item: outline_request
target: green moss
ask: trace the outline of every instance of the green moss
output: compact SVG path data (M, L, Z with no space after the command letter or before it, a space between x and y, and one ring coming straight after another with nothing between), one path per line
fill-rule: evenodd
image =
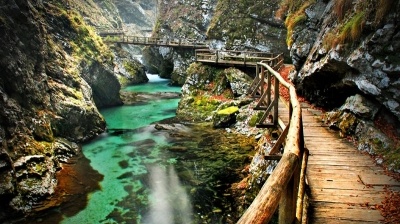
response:
M64 17L70 21L71 28L75 30L76 34L76 38L72 38L70 44L73 48L73 55L77 58L84 59L90 61L94 59L101 62L105 62L111 64L113 59L113 56L111 52L108 48L103 42L101 38L97 35L93 27L86 25L81 15L77 12L73 10L60 10L61 16Z
M325 48L328 50L335 47L339 44L344 44L357 42L360 38L365 28L365 24L369 21L369 25L373 26L377 26L381 24L384 19L387 18L387 14L392 10L392 11L396 9L393 5L394 0L374 0L356 1L356 2L349 0L339 0L335 2L335 8L334 10L339 19L336 27L332 27L331 31L325 35L323 42Z
M124 61L123 64L124 67L129 74L133 77L137 75L139 69L140 69L138 65L135 63L131 61Z
M298 1L292 0L285 0L281 2L281 8L287 8L289 13L288 14L285 21L285 24L287 28L287 35L286 42L289 47L293 44L293 40L292 38L293 32L295 27L303 22L307 19L307 17L305 13L305 10L313 4L315 3L315 0Z
M250 125L248 126L255 127L257 123L261 118L263 114L263 112L259 112L255 114L250 118L250 119L248 123Z
M393 168L397 170L399 170L400 168L400 148L398 145L398 147L392 150L391 150L384 156L387 164L388 164Z
M215 111L218 107L220 103L219 101L211 98L209 96L199 95L200 96L196 96L193 103L196 108L194 109L203 112L210 112Z
M125 86L128 85L129 81L130 82L126 77L122 76L118 76L118 80L121 85L121 86Z
M231 106L229 107L218 111L217 114L222 115L228 115L233 114L239 111L239 108L236 106Z

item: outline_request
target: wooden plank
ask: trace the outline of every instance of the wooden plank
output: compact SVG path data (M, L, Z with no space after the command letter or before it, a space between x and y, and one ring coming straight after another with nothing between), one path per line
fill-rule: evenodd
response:
M310 158L308 163L311 165L320 165L337 166L355 167L362 167L374 165L370 163L372 162L362 161L356 163L358 164L349 164L349 162L347 161L325 161L315 160Z
M313 217L312 219L312 223L317 224L360 224L360 221L348 220L341 220L336 218L324 217ZM368 224L376 224L376 222L374 221L367 221L363 220L363 223Z
M329 218L335 221L340 220L352 221L371 222L379 223L381 221L382 217L379 210L374 210L362 208L358 208L350 209L344 208L340 209L338 208L334 209L326 208L320 208L316 207L318 208L314 208L314 212L313 217L320 218Z
M370 158L365 157L361 157L351 156L351 154L347 152L346 153L346 154L325 155L321 154L316 154L319 156L315 156L314 153L311 157L310 155L310 160L327 161L346 161L352 163L352 162L357 163L361 162L370 163L371 165L375 165L374 161Z
M382 201L384 200L385 196L384 194L378 194L358 195L354 194L348 195L343 195L339 193L341 189L335 189L336 192L337 190L337 194L314 194L312 198L313 202L325 202L343 204L353 204L365 206L369 206L381 204Z
M330 170L334 170L338 172L345 171L361 171L368 170L379 171L383 172L384 170L383 168L367 166L353 166L345 165L347 166L339 165L332 165L318 164L314 164L309 166L309 170L314 170L312 169L319 170L326 170L324 169Z

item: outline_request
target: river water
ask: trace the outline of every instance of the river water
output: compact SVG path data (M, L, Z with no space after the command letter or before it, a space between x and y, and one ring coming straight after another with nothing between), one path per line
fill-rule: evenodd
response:
M84 209L70 217L64 215L61 223L147 223L151 224L194 223L225 223L234 222L237 217L233 198L228 190L231 183L240 181L240 170L249 160L253 147L253 142L226 132L222 130L214 130L208 123L194 124L175 122L166 122L165 119L174 118L179 99L150 99L144 102L104 109L100 111L107 121L108 131L89 143L83 146L83 154L91 161L90 165L105 177L100 183L101 189L90 194ZM153 75L149 75L150 83L126 87L123 91L129 91L149 93L162 92L180 92L180 88L168 86L168 80L161 79ZM157 127L156 122L162 125Z

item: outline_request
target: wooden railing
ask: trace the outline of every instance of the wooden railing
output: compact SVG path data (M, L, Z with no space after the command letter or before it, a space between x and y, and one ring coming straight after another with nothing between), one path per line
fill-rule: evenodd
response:
M187 39L165 38L155 38L151 37L129 36L121 35L119 36L109 37L105 37L103 40L104 42L119 43L129 44L140 45L163 46L168 47L191 48L203 48L207 47L207 43L203 41L194 39Z
M303 207L305 191L305 175L308 157L308 152L304 145L303 127L301 106L297 98L295 88L284 80L273 68L279 66L271 61L257 63L257 77L250 90L253 94L257 93L261 96L260 100L269 103L261 108L267 111L271 108L276 108L272 116L277 120L278 114L278 105L279 85L283 86L289 90L290 97L289 104L289 124L285 128L271 152L276 153L284 141L285 143L284 152L279 162L252 203L237 223L239 224L258 223L267 223L271 220L279 205L279 223L301 223L303 219ZM272 91L272 83L275 87ZM274 90L274 98L271 97ZM258 74L260 67L261 71ZM275 125L275 122L271 122Z
M265 60L260 63L257 63L256 68L256 76L247 93L251 95L255 98L260 98L254 110L265 110L264 114L257 125L257 127L275 127L278 123L278 101L280 97L279 89L279 85L273 85L273 74L270 72L265 72L266 68L261 65L267 65L271 67L274 71L279 70L283 65L283 55L281 54L275 57ZM268 117L270 121L266 123ZM269 113L273 110L273 114ZM271 97L274 93L273 98ZM274 87L274 89L271 88Z
M197 49L195 52L196 62L209 63L224 65L235 65L252 66L256 66L258 62L265 60L269 60L276 57L277 55L269 53L260 52L242 51L229 51L227 50L223 51L219 50L201 49Z

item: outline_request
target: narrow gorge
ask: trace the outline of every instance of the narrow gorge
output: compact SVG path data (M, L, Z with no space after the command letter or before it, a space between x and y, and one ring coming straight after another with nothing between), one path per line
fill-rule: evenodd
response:
M193 40L205 42L211 51L256 52L283 54L285 66L289 71L286 78L294 85L301 101L322 112L321 118L327 125L353 144L357 150L370 154L375 162L394 177L400 174L400 58L400 0L240 0L163 0L4 0L0 5L0 199L0 223L65 223L88 222L113 223L236 223L255 197L277 162L264 159L278 135L279 130L255 128L261 113L254 111L255 101L246 95L255 75L255 68L220 66L196 62L195 49L125 44L117 41L126 36L149 37L170 40ZM178 194L169 193L168 199L152 202L159 186L157 182ZM124 34L100 36L104 30L120 30ZM92 208L102 202L107 209ZM171 211L162 215L164 219L159 219L162 210Z

